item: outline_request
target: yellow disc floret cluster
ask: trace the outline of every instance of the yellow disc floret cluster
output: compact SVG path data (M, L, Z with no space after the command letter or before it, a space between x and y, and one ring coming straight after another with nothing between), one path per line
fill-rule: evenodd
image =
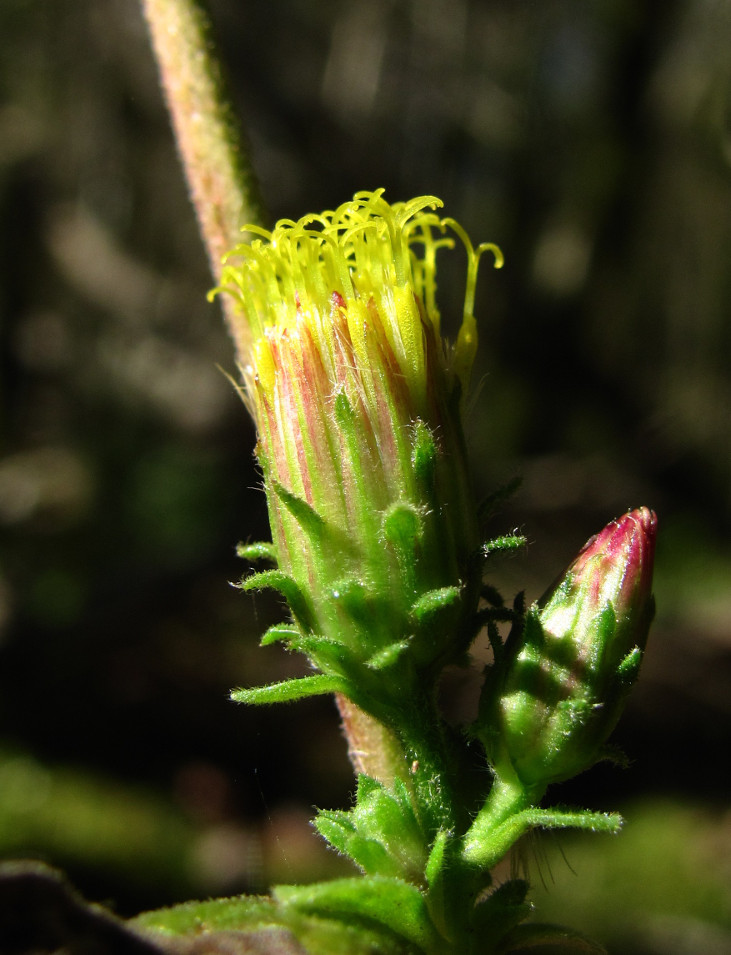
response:
M472 310L479 257L488 249L494 254L496 267L502 266L502 255L496 246L486 243L474 248L463 229L453 219L441 218L433 212L443 204L433 196L418 197L407 202L388 204L381 189L356 193L353 200L332 211L305 216L298 221L280 220L271 232L252 225L243 230L260 237L234 248L227 258L220 289L236 296L255 343L248 375L269 376L267 352L256 346L270 328L293 329L304 322L316 339L325 360L336 351L332 313L333 301L341 301L356 355L368 328L368 312L374 308L380 313L391 349L411 391L419 391L425 383L425 345L422 323L427 321L438 338L440 333L440 317L436 302L436 252L455 243L450 232L461 240L467 252L467 274L462 324L454 346L442 346L443 367L457 375L465 392L476 348L476 328Z

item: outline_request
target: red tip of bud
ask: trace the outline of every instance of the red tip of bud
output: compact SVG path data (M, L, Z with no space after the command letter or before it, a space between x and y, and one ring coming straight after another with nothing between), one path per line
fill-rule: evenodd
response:
M606 526L602 531L587 542L569 570L574 578L588 581L594 598L599 605L603 596L611 596L617 614L623 614L649 596L651 589L657 526L657 515L649 508L643 507L630 511ZM597 573L597 564L602 564L602 573Z

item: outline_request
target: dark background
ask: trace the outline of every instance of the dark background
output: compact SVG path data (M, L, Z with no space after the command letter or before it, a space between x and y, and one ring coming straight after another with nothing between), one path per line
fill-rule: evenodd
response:
M483 492L520 473L524 486L492 527L496 534L520 527L533 543L526 556L495 567L504 590L537 596L591 533L630 506L651 505L661 516L656 582L658 614L643 674L615 737L632 760L626 771L604 764L553 794L554 800L624 811L629 820L623 837L539 838L527 848L542 916L571 920L624 953L723 952L731 947L730 830L727 782L731 696L731 57L731 5L721 0L416 0L214 1L211 12L272 220L336 206L360 189L384 186L390 201L435 193L475 239L497 241L507 257L502 273L483 266L477 308L482 338L476 377L483 379L468 420L476 480ZM320 701L260 711L228 703L227 690L304 671L301 661L257 646L257 637L280 612L274 599L243 596L228 585L244 572L233 545L268 535L248 416L219 368L236 370L218 307L204 299L211 282L178 162L140 12L134 0L3 0L0 20L0 854L33 856L65 868L82 891L126 914L193 896L262 889L271 882L317 877L335 865L306 828L313 806L346 805L353 782L332 703Z

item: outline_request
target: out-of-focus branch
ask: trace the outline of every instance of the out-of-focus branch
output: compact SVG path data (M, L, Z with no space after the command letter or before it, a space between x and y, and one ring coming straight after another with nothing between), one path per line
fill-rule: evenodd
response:
M239 241L241 226L247 223L265 224L256 180L247 154L244 135L231 104L213 44L209 19L198 0L141 0L159 69L161 80L192 199L214 277L219 279L222 256ZM226 295L223 300L229 328L241 361L250 350L246 323L233 318L233 301Z

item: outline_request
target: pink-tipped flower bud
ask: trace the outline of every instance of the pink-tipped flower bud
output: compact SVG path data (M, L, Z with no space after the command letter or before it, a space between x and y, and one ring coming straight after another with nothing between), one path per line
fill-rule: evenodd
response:
M654 608L651 589L657 522L654 512L644 507L626 513L588 541L555 588L527 612L521 634L508 649L500 686L486 686L481 722L491 759L498 766L507 759L524 785L540 787L568 778L586 769L601 757L601 749L618 720L626 695L637 676Z

